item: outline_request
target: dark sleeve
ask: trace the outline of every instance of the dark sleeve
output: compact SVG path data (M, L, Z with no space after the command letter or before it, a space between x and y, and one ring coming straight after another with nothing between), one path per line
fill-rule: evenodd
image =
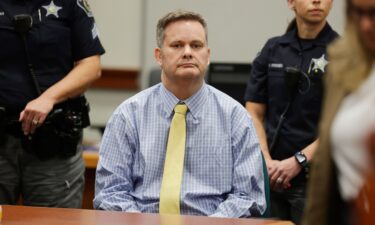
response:
M267 84L268 57L269 53L270 46L270 42L268 41L253 62L250 76L248 81L244 99L246 103L247 101L261 103L266 103L268 95Z
M72 3L72 19L71 24L72 34L73 56L75 61L88 57L95 55L99 55L104 54L105 51L99 39L97 26L96 25L93 15L87 2L87 0L73 0Z

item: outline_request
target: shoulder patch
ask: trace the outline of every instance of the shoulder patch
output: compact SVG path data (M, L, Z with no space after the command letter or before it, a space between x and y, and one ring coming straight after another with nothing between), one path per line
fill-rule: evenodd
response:
M87 1L88 0L77 0L77 5L86 13L88 17L93 17L93 15L90 7Z
M91 31L92 33L92 38L93 40L99 36L99 32L97 27L95 22L94 24L93 22L93 26Z

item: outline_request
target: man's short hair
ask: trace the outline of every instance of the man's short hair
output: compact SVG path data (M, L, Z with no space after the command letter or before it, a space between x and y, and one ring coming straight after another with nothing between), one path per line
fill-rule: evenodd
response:
M159 19L156 32L157 34L157 45L160 49L162 47L165 35L165 30L168 25L174 22L178 21L187 20L196 21L200 23L203 27L205 31L206 41L208 40L207 35L207 25L205 21L201 15L197 13L189 11L177 10L178 11L173 11L166 14L166 15Z

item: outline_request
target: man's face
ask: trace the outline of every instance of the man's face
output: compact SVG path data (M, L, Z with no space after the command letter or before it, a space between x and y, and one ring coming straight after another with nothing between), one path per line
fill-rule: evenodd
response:
M166 79L170 82L176 83L179 80L202 82L209 63L210 51L207 44L205 29L203 27L199 22L190 20L183 20L179 21L173 22L165 28L163 46L155 49L155 56L164 73Z
M320 23L324 22L330 11L332 3L333 0L288 0L288 4L290 8L294 9L296 16L296 18L308 24L313 24Z
M350 12L357 29L360 39L365 47L365 48L369 50L375 55L375 0L351 0Z

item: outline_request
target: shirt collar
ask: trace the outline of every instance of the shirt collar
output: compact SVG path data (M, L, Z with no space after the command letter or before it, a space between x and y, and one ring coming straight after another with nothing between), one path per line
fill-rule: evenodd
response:
M332 34L336 33L335 32L327 22L324 27L320 32L316 38L315 37L313 45L315 45L326 46L332 39ZM282 36L281 37L279 41L282 44L290 44L298 49L299 49L299 46L297 32L297 27L295 26L294 28Z
M160 82L160 99L164 106L163 109L165 112L166 117L172 116L175 105L179 103L180 101L177 97L173 95L173 93L166 89L162 82L161 84Z
M186 105L187 105L194 119L198 119L199 113L199 112L203 111L201 110L207 99L208 93L208 87L205 82L204 82L201 88L193 95L184 101Z
M199 113L201 110L207 99L208 91L208 87L206 83L204 82L202 86L197 92L187 99L185 100L179 100L173 93L166 89L164 85L161 83L160 93L161 101L163 101L164 105L164 109L167 117L172 116L175 105L179 103L180 102L184 102L187 106L189 110L188 113L192 113L191 114L194 119L198 119Z

